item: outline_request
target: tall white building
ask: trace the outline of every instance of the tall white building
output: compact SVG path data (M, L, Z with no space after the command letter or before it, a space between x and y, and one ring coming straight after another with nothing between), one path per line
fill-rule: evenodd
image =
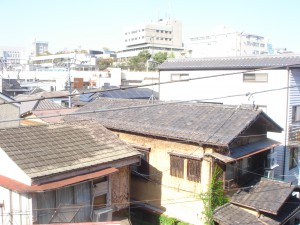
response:
M183 51L182 36L182 25L180 21L168 19L169 20L160 20L156 22L146 23L129 26L124 28L123 35L123 42L124 48L118 54L117 58L127 58L135 56L142 50L148 50L149 54L154 54L160 51L165 52L172 52L176 55L178 55Z
M265 37L253 34L242 32L232 30L225 27L222 27L211 33L209 33L190 38L189 49L191 53L191 56L195 58L200 57L233 56L258 55L263 54L272 54L272 46L268 42Z

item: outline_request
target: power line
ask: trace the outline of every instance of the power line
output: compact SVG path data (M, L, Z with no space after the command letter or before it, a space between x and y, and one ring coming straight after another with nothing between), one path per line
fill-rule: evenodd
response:
M211 98L189 100L175 101L165 102L161 102L153 104L138 105L134 106L119 107L115 108L103 109L87 111L80 112L66 113L59 113L54 115L50 115L40 116L36 118L21 118L5 120L0 120L0 124L2 122L8 122L26 120L34 120L38 118L48 118L64 116L73 115L87 114L103 112L112 111L122 110L140 108L149 107L153 107L163 105L175 104L193 102L197 102L201 103L201 102L205 103L205 101L208 101L220 99L235 97L247 96L250 94L248 93L242 93L244 94L239 94L223 96ZM292 86L277 88L258 91L251 93L252 94L259 94L269 92L276 91L293 88L299 88L300 86L300 85L296 86ZM4 104L11 103L16 103L14 102L8 102ZM22 101L15 101L18 102L24 102ZM2 104L4 103L0 103L0 105ZM46 98L41 98L44 99Z
M124 90L150 86L167 84L174 83L184 82L189 81L205 79L220 77L233 75L237 75L242 73L246 73L264 70L274 69L278 69L284 67L282 66L273 66L271 67L264 67L256 69L246 70L237 72L225 73L217 74L208 76L204 76L198 77L179 80L173 80L169 81L159 82L148 84L133 86L121 87L117 88L113 88L102 90L92 90L78 93L59 95L55 96L56 98L69 97L78 95L83 94L94 93L98 93L110 91L120 90ZM38 97L40 98L35 98L23 100L18 100L7 102L1 102L0 105L17 103L33 101L40 100L48 99L52 99L54 97ZM295 66L299 66L300 64L290 64L285 66L286 67Z

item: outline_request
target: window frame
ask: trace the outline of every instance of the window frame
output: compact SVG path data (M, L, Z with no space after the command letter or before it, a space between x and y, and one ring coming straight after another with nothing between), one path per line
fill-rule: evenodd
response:
M202 160L198 159L187 158L187 178L189 181L200 182L201 178L201 170ZM191 172L196 172L195 174L191 174ZM196 164L196 168L191 168L195 166Z
M187 73L177 73L179 74L175 73L172 73L170 76L170 80L173 81L180 81L184 80L189 79L189 74ZM178 77L176 80L175 77ZM185 81L188 82L188 81L189 80Z
M243 73L243 82L248 83L267 83L268 81L268 73ZM264 76L266 77L263 77Z
M295 105L293 106L292 107L292 122L300 122L300 105Z
M174 155L170 155L170 175L179 178L184 178L184 160L185 158L178 156Z

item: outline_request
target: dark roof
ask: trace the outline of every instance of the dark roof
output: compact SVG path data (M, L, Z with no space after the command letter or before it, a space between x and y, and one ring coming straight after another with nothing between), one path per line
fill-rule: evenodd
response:
M21 116L26 113L35 110L44 110L61 109L66 108L48 99L38 100L27 101L35 98L39 98L38 96L28 95L19 95L14 98L18 101L26 100L26 101L19 103L21 104L20 109L20 114Z
M289 197L285 203L282 206L279 211L277 215L275 215L264 213L258 218L266 224L271 225L275 225L284 224L284 222L290 218L296 213L300 211L300 199L299 199L295 197ZM275 198L274 198L275 200L277 199Z
M234 159L238 159L243 156L252 154L253 152L257 152L257 150L262 150L272 148L269 146L275 147L275 146L280 144L280 142L267 138L256 142L241 146L240 146L230 149L230 152L228 156Z
M231 199L231 202L237 205L245 206L253 209L265 212L276 215L284 203L295 189L295 186L281 181L262 179L259 183L251 188L247 189L242 189L234 194Z
M254 69L270 67L277 67L284 68L290 65L294 65L293 67L300 67L300 55L295 55L291 54L289 55L271 55L249 56L225 57L203 58L193 58L175 59L171 59L166 61L159 66L159 70L163 71L174 70L210 70L233 69Z
M239 225L243 224L252 225L265 225L265 224L259 221L256 216L250 213L243 209L238 206L229 203L218 208L214 211L213 220L217 222L222 225Z
M47 125L22 127L16 128L4 129L0 130L0 147L29 177L34 178L60 173L106 163L125 158L139 155L139 152L130 147L111 132L98 123L93 121L78 121L76 122L71 122Z
M233 139L259 118L264 118L266 122L268 131L277 132L281 132L282 129L265 114L261 111L248 108L217 104L199 103L193 103L151 104L147 104L147 101L122 99L99 98L79 109L77 112L82 112L124 107L126 109L87 114L76 115L66 117L65 120L72 120L80 118L95 118L107 128L132 132L148 135L184 140L199 143L222 146L228 146ZM133 106L135 108L127 108Z
M284 224L291 218L300 211L300 199L291 195L294 190L300 191L299 187L281 181L269 180L262 178L260 182L254 187L247 189L242 189L233 195L231 202L220 207L215 210L214 211L213 219L217 222L222 225L249 224L259 224L277 225ZM249 211L252 207L252 213Z
M153 97L158 98L158 93L148 88L128 88L130 89L119 90L107 91L99 93L99 97L117 98L132 99L149 99L153 94Z

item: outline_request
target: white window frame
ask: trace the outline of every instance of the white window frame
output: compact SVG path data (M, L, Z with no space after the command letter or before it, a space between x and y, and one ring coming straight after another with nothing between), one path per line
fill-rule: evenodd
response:
M244 73L243 76L243 82L268 82L268 73Z

